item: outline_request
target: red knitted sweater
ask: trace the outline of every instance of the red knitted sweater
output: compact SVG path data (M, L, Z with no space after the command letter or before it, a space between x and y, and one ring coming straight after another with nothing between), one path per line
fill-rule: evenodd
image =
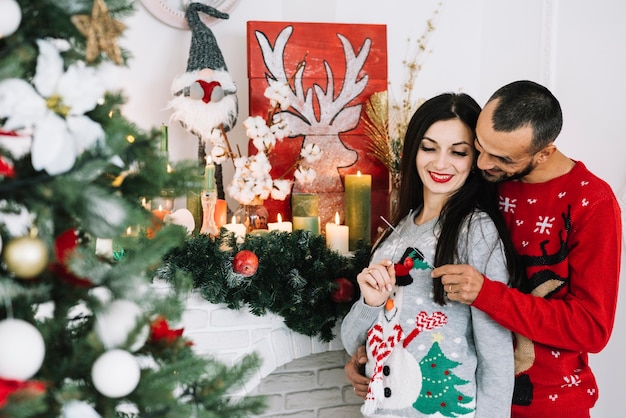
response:
M594 175L580 162L576 162L574 168L567 174L544 183L534 184L512 181L500 185L500 206L509 228L513 242L526 267L527 279L521 289L511 289L502 284L487 279L473 305L487 313L502 325L516 333L516 381L512 412L512 417L572 417L585 416L597 400L598 391L594 376L588 365L588 353L601 351L608 342L613 327L618 290L621 249L621 218L619 205L609 185Z

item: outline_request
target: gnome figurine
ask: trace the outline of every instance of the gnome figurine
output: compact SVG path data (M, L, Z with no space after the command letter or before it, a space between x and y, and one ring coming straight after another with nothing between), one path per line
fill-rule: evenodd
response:
M200 18L200 13L205 13L211 16L222 19L228 19L229 15L203 3L190 3L186 11L185 16L192 34L189 56L185 73L178 76L172 81L171 92L174 97L167 106L174 111L170 120L179 121L185 129L198 137L201 143L215 136L215 129L225 132L229 131L236 123L238 111L238 100L236 94L236 86L228 71L223 57L212 30L204 24Z

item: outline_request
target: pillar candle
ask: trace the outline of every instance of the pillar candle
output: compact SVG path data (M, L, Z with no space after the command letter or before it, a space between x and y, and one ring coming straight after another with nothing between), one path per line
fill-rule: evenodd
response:
M215 165L213 164L210 156L207 156L206 159L203 188L205 195L210 193L215 192Z
M292 222L284 221L283 223L282 218L280 212L277 216L277 222L275 223L268 223L268 227L269 231L275 231L292 232Z
M350 251L356 250L358 241L363 240L367 246L371 243L371 175L363 174L359 171L356 175L345 175L345 193L344 197L345 219L345 223L349 228L349 247Z
M320 234L320 216L292 216L293 228L295 230L305 230L310 232L316 235Z
M113 257L113 240L111 239L97 238L96 241L95 254L100 256L109 257Z
M312 193L296 193L292 195L291 201L292 211L292 216L305 217L314 217L319 216L319 195Z
M227 201L223 199L217 199L215 208L214 219L218 229L227 223Z
M327 247L338 252L342 254L347 254L349 251L349 227L341 224L340 223L338 211L335 216L335 223L327 223L325 229L326 235L326 239Z
M236 220L234 216L233 217L231 223L230 223L223 225L224 228L229 231L234 233L238 241L243 240L245 237L246 231L246 227L244 224L240 223L236 223Z
M163 155L167 156L168 154L168 126L162 123L161 128L161 135L160 150Z

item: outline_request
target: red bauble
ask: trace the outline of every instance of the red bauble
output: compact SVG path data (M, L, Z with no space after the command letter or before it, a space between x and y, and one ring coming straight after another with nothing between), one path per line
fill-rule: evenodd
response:
M339 286L331 294L331 300L336 303L347 303L352 301L354 296L354 284L349 279L345 278L338 278L333 281Z
M56 238L54 244L55 251L57 262L52 264L49 269L67 283L73 286L91 288L94 284L89 280L85 278L81 278L71 273L67 266L69 259L74 253L78 246L78 232L74 229L68 229Z
M251 276L255 274L258 268L259 262L257 255L253 252L249 250L240 250L235 256L233 262L233 271L246 277Z

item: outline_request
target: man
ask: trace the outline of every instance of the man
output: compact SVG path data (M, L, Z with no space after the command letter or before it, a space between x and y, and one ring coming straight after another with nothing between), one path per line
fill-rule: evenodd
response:
M562 127L562 113L558 101L545 87L529 81L519 81L504 86L493 94L478 117L475 145L479 152L478 165L486 179L499 183L500 206L515 246L526 269L526 279L520 289L511 289L486 277L469 265L444 265L433 269L432 276L440 278L450 300L471 305L489 314L494 320L515 333L515 389L512 405L512 417L588 418L598 396L598 388L588 362L588 352L597 353L606 346L612 331L617 301L621 250L621 217L618 203L609 186L586 169L582 163L569 159L553 145ZM368 378L358 374L358 366L364 362L364 352L360 351L344 366L358 396L365 396Z

